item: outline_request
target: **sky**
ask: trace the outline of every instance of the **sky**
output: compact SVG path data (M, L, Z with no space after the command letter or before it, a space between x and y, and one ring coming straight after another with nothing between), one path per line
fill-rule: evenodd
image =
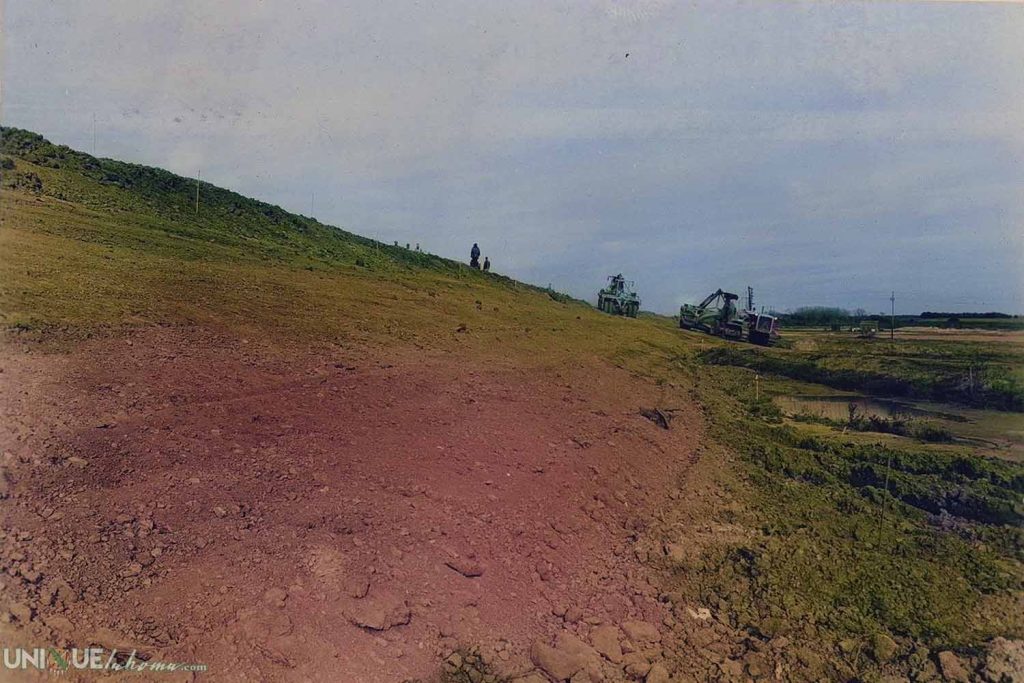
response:
M593 301L608 275L621 272L635 282L645 309L669 314L717 289L755 292L755 303L782 310L815 304L886 312L894 289L897 312L999 310L1024 314L1024 4L992 2L661 1L351 2L321 1L6 0L4 4L0 120L85 151L98 155L157 166L217 184L364 235L465 260L474 241L491 260L494 270Z

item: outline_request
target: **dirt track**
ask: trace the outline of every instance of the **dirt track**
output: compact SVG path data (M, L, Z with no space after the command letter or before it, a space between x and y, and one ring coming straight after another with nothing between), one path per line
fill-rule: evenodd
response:
M206 662L217 680L390 681L434 675L442 658L460 645L477 644L502 674L515 675L532 671L531 644L565 629L583 636L598 626L639 620L659 627L667 615L631 542L653 512L663 506L702 437L695 407L683 403L670 431L640 416L639 410L665 400L657 387L596 361L551 371L454 363L450 356L407 355L354 360L355 354L271 353L239 340L194 330L166 328L85 342L70 355L45 353L30 344L7 344L0 358L4 430L0 437L10 497L3 502L5 590L16 637L33 642L132 646L162 660Z

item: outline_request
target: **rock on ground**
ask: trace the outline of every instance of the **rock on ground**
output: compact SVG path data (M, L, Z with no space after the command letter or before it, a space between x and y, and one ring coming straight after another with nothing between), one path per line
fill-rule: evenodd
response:
M1011 682L1015 683L1024 682L1024 640L1011 640L1001 637L996 637L989 645L983 669L983 674L986 680L995 683Z
M536 641L531 651L531 657L535 665L555 680L562 681L570 679L579 672L593 668L598 669L600 665L599 655L593 648L568 631L561 631L555 639L554 646L549 646L542 641Z
M970 679L969 673L958 656L954 653L950 651L944 651L938 654L939 667L943 677L947 680L959 683L968 683Z

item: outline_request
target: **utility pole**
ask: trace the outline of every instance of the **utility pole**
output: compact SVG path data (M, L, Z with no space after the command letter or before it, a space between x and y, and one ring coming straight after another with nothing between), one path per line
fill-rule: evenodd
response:
M96 116L93 112L92 119L92 153L95 158L96 152Z
M754 308L754 303L753 290L751 286L747 286L747 310L753 311L757 309Z
M195 203L195 210L197 216L199 212L199 202L200 186L201 170L198 170L197 173L196 192Z
M890 298L891 304L891 323L890 338L892 342L894 340L895 320L895 308L894 310L895 294L893 290Z

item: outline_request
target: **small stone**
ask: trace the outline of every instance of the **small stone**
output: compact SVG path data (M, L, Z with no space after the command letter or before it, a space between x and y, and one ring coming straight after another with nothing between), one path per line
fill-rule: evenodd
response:
M662 663L659 662L652 665L645 678L645 683L669 683L670 677L668 670L666 668Z
M664 546L664 552L672 564L677 565L685 564L687 562L689 555L688 549L684 545L676 543L666 543Z
M656 626L648 622L640 621L630 621L622 623L621 627L629 639L637 643L659 642L661 638L660 634Z
M84 468L89 464L87 459L77 456L72 456L67 459L67 463L71 465L75 466L81 469Z
M743 676L743 664L739 661L730 659L726 659L718 664L726 680L741 680Z
M535 641L531 649L531 658L534 664L555 680L563 681L571 678L576 674L599 662L598 655L595 650L571 633L564 631L557 636L554 647L548 645L542 641Z
M15 603L10 608L10 612L17 621L23 624L26 624L30 622L34 614L34 610L28 605L21 603Z
M280 608L285 606L288 595L287 591L281 588L275 587L267 590L263 595L263 600L266 604Z
M344 581L343 588L347 595L353 598L359 599L364 597L369 593L370 581L369 576L364 574L353 574L346 577Z
M217 506L212 509L214 513L217 517L222 518L228 514L226 509L221 506Z
M131 577L137 576L143 571L143 567L139 562L130 563L126 569L122 571L121 576L126 578Z
M613 663L621 663L623 655L619 641L621 633L618 628L613 625L604 625L596 627L592 630L590 636L591 642L596 651Z
M746 669L751 678L757 679L769 676L771 672L771 668L767 659L763 654L754 652L747 655L745 662Z
M895 656L898 650L898 645L892 638L885 634L881 633L876 633L872 638L872 652L875 659L880 662L887 662Z
M997 637L990 643L983 671L987 680L995 682L1008 681L1024 681L1024 640L1011 640L1001 637Z
M970 679L969 674L958 656L954 653L950 651L944 651L938 654L939 667L945 679L959 683L967 683Z
M622 662L623 667L626 673L633 678L645 678L651 667L651 663L643 653L639 652L624 655Z
M384 631L397 626L408 624L411 619L411 611L407 602L396 596L383 595L373 599L362 600L346 609L345 616L354 624L371 631Z
M72 622L68 618L58 615L52 615L45 618L45 625L59 633L68 634L73 630L74 626Z

